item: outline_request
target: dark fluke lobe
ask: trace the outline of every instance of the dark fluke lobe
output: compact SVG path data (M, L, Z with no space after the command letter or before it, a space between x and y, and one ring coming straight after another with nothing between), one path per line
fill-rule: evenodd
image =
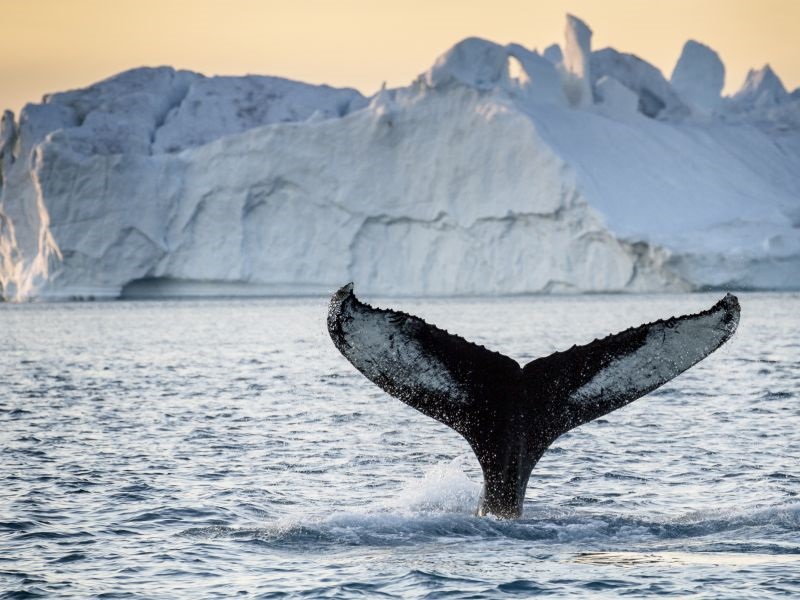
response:
M740 306L735 296L728 294L707 311L647 324L535 360L522 367L516 361L429 324L415 316L395 311L374 308L357 300L351 283L338 290L329 302L328 329L335 346L365 376L389 394L457 431L467 440L477 456L484 475L484 485L478 512L505 518L519 518L530 473L547 448L563 433L623 406L663 385L713 352L732 336L739 322Z

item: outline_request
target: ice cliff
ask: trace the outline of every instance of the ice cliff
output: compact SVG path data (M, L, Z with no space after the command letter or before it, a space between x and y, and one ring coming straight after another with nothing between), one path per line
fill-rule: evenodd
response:
M309 85L271 77L212 77L166 68L131 70L82 90L50 95L40 104L27 104L17 121L6 111L0 124L0 285L5 300L153 295L326 293L344 281L356 280L364 292L383 294L488 294L563 291L656 291L723 288L800 289L800 93L789 93L769 66L751 73L739 94L723 99L724 66L712 48L688 41L669 82L652 64L612 49L591 50L591 30L576 17L568 17L564 50L554 45L543 52L471 38L454 46L406 88L383 89L370 99L353 90Z

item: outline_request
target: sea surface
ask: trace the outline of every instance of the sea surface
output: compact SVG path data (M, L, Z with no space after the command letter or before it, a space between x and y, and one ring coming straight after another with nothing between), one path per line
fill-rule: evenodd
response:
M558 439L532 473L522 520L474 517L482 480L477 463L465 441L454 432L379 391L338 354L325 331L326 299L206 300L0 305L0 598L181 598L186 597L423 598L684 596L754 598L800 596L800 294L743 294L741 327L731 341L705 361L649 396ZM721 294L700 295L541 297L441 300L365 298L375 305L399 307L523 362L642 322L708 308Z

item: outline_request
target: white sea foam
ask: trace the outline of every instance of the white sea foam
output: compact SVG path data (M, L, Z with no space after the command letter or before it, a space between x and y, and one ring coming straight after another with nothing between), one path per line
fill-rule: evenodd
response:
M401 492L384 505L386 509L398 509L418 513L453 513L474 515L478 504L482 483L469 478L463 470L463 460L474 460L469 456L456 458L452 461L435 465L427 470L421 479L413 479L406 482Z

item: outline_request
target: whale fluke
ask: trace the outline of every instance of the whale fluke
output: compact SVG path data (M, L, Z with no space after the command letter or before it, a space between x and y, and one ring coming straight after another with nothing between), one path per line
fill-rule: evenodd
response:
M735 333L741 309L735 296L728 294L707 311L650 323L535 360L522 367L516 361L429 324L417 317L397 311L374 308L357 300L351 283L338 290L329 302L328 329L335 346L362 374L389 394L457 431L466 439L477 456L485 478L478 514L491 514L508 519L520 516L530 472L548 447L563 433L623 406L663 385L713 352Z

